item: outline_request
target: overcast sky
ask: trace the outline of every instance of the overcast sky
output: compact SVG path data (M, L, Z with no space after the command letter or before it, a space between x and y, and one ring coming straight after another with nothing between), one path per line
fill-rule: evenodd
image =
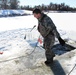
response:
M76 7L76 0L18 0L20 1L20 5L28 5L32 6L39 5L43 4L48 5L50 4L50 2L59 4L62 3L66 3L64 4L68 5L72 7Z

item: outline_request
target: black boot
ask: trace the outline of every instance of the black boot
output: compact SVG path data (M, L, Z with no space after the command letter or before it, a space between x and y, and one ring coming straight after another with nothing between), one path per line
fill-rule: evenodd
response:
M47 66L51 65L53 62L53 58L50 60L46 60L45 63Z
M53 63L53 59L55 57L55 53L52 57L52 58L48 59L47 57L47 61L46 59L45 64L49 66L50 65Z

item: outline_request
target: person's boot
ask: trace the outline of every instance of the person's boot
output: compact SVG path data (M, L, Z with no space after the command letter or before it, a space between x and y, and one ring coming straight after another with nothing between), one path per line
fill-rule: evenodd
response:
M53 57L51 59L47 59L45 62L45 64L49 66L50 65L53 63L53 59L55 56L54 54Z
M47 66L51 65L53 62L53 58L50 60L46 60L45 63Z

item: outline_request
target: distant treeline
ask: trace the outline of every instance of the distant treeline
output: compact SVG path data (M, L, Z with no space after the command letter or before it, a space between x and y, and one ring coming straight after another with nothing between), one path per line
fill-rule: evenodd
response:
M25 6L20 6L19 3L20 5L20 1L18 0L3 0L2 3L1 5L0 3L0 9L19 9L32 10L35 8L38 8L42 10L49 11L49 10L52 11L76 11L76 8L74 7L70 7L70 6L65 4L65 3L58 4L50 2L50 4L48 5L44 5L44 4L32 7L28 5L27 7L25 3Z
M33 10L34 8L38 8L42 10L49 11L47 10L54 11L76 11L76 8L74 7L69 7L71 6L64 4L66 3L57 4L51 3L48 5L44 5L44 4L32 7L28 6L30 5L26 6L20 6L21 9Z

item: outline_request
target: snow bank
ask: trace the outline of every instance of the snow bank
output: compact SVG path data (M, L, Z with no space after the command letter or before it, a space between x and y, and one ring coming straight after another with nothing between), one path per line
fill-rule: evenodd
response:
M19 15L28 14L32 14L32 11L26 10L0 10L0 16L6 16L16 14L21 14Z

